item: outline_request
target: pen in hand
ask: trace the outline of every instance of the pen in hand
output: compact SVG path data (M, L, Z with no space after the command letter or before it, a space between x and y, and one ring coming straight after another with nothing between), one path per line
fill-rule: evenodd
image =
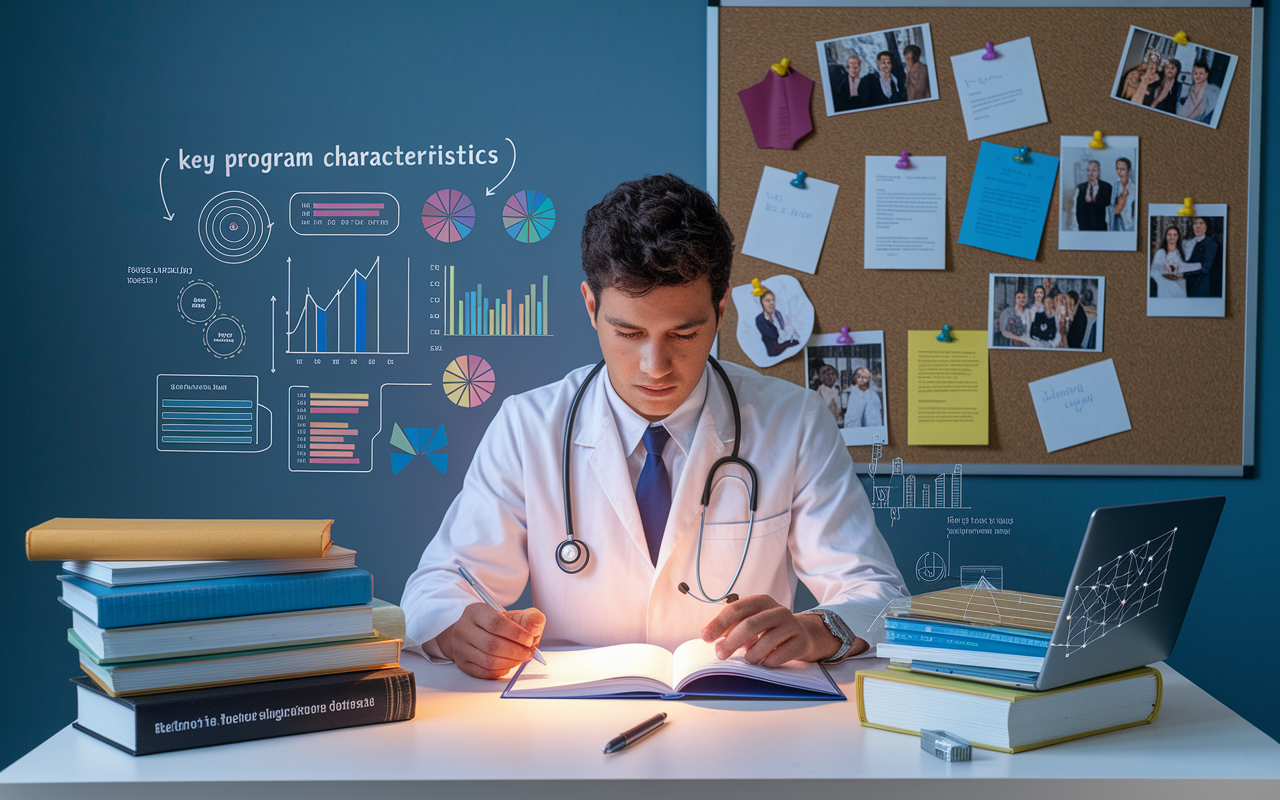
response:
M659 713L629 730L610 740L603 749L604 754L611 754L623 750L662 727L667 719L667 713Z
M496 601L482 584L470 572L463 564L457 562L457 569L460 574L478 595L482 601L501 614L505 614L506 610ZM533 650L533 658L545 666L547 662L536 646Z

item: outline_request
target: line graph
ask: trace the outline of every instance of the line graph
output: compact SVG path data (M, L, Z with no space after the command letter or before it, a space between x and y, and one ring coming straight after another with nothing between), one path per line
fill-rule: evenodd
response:
M383 355L403 355L409 353L410 286L409 262L406 258L402 302L399 296L400 282L389 277L386 286L391 301L384 300L383 266L379 257L366 269L354 268L344 276L338 289L323 303L316 299L309 285L305 285L299 313L294 313L293 265L291 256L287 261L288 277L287 354L355 353Z

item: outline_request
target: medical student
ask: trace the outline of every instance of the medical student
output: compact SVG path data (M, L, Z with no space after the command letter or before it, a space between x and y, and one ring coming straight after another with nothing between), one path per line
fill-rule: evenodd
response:
M877 619L889 602L907 593L832 416L814 392L726 362L720 375L708 357L725 312L734 238L708 194L669 174L622 183L587 213L583 232L584 304L603 351L603 369L580 368L553 384L507 398L483 437L458 494L406 585L401 602L407 617L406 648L421 648L432 661L453 661L468 675L497 679L531 657L534 645L609 645L643 641L671 649L693 638L715 643L720 659L740 651L751 662L775 667L789 660L828 661L863 654L884 632ZM455 561L466 565L505 607L530 583L533 607L501 614L478 600L457 572ZM821 603L817 609L796 614L791 611L798 578ZM734 452L757 471L755 512L751 512L751 474L741 463L712 467ZM712 487L704 519L703 497L708 481ZM576 397L578 404L570 431L565 428Z

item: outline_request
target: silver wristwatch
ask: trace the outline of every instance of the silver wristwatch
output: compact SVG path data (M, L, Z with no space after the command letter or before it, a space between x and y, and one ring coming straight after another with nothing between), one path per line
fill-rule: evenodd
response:
M825 609L815 609L801 613L821 616L824 624L830 634L839 640L840 646L834 655L820 662L824 664L833 664L842 661L851 649L857 637L839 615L832 611Z

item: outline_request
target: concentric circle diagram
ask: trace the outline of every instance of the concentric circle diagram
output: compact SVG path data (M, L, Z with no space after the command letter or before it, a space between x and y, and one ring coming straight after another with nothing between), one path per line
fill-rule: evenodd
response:
M429 197L422 209L422 222L427 233L437 240L449 243L458 241L467 236L474 227L476 214L474 206L466 195L456 190L447 189L438 191Z
M444 391L450 401L462 407L475 407L484 403L493 393L496 383L494 371L485 359L478 356L468 356L464 355L457 358L448 365L444 373L442 381Z
M503 208L503 224L509 235L518 241L528 243L537 242L547 237L555 224L555 212L554 203L545 195L532 189L515 193L509 198Z
M224 263L231 264L245 263L260 254L269 240L272 224L265 208L256 198L244 192L228 191L213 197L202 210L199 221L199 231L200 241L209 255Z

